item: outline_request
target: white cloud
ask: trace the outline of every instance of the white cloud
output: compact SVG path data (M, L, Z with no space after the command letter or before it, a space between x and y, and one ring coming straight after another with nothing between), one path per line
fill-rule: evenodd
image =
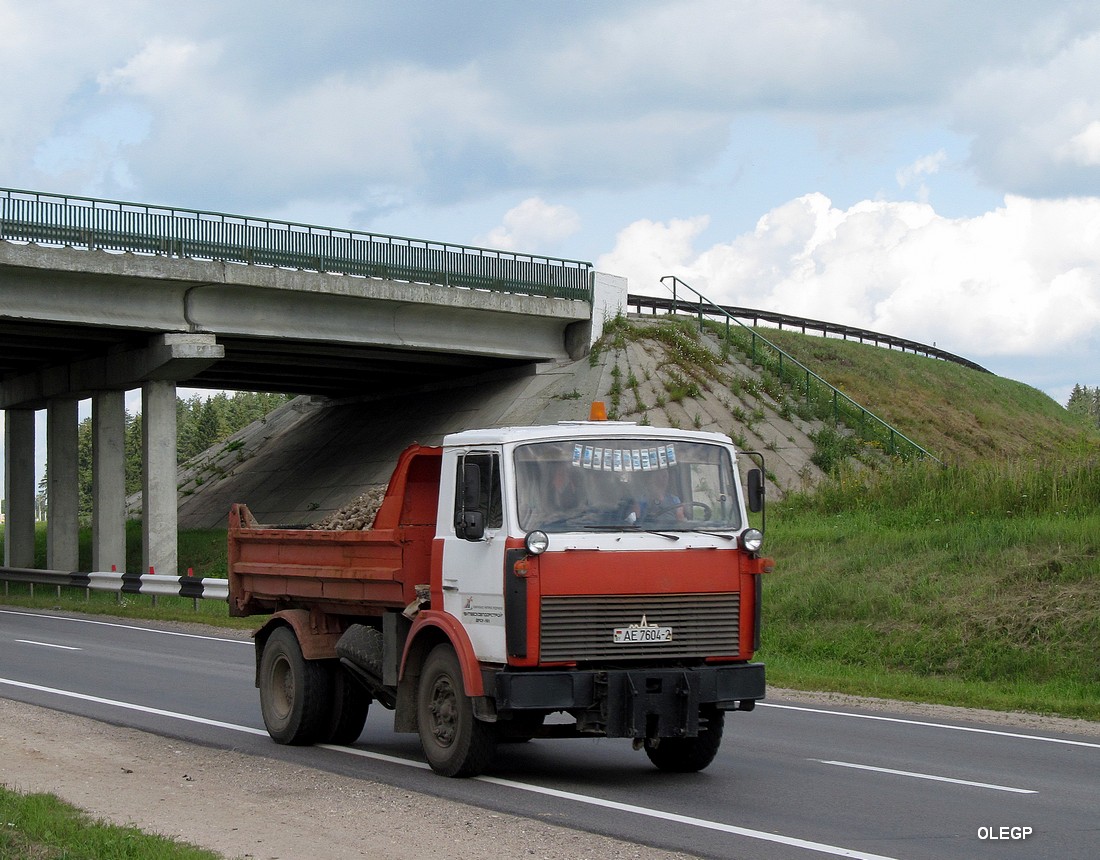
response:
M1100 120L1093 120L1083 129L1072 137L1067 144L1058 150L1058 155L1077 164L1088 166L1100 166Z
M154 37L139 52L114 69L99 74L96 79L101 91L108 92L116 90L152 97L169 98L185 85L186 79L197 74L199 65L207 65L215 61L218 50L214 45L201 46L186 40Z
M924 179L937 173L947 161L947 154L944 149L940 149L934 153L920 157L914 162L899 169L896 173L896 178L900 188L905 189L917 182L917 198L926 203L930 194Z
M671 220L668 224L646 220L636 221L618 233L614 249L597 260L595 265L598 270L629 277L631 291L652 294L659 286L659 279L668 274L689 278L693 271L692 262L694 258L693 241L708 225L708 217L700 216L692 219Z
M87 115L110 115L112 99L128 99L146 118L149 135L114 152L115 174L159 201L225 206L281 205L288 199L329 199L345 209L400 184L404 205L450 203L502 193L549 196L584 189L644 188L658 182L685 184L717 162L730 145L730 127L758 110L819 134L823 148L842 160L884 148L843 131L853 122L885 139L892 119L911 111L940 124L948 117L974 145L973 170L1011 193L1100 193L1100 165L1078 158L1072 177L1054 156L1059 146L1091 153L1089 139L1076 139L1098 114L1100 12L1072 4L970 4L964 9L943 0L914 4L825 3L821 0L688 0L590 4L564 17L549 4L513 4L489 14L442 10L425 22L416 6L388 9L376 4L337 4L323 16L247 0L229 7L202 0L178 8L141 0L120 0L109 7L54 0L31 4L0 0L0 27L6 36L0 70L0 159L17 176L44 177L44 187L76 184L73 193L112 192L94 156L77 161L42 156L79 138Z
M599 268L629 276L632 291L652 293L660 275L675 274L717 302L766 309L867 328L939 346L969 357L1045 355L1100 337L1100 198L1039 202L1010 196L1001 208L972 219L945 219L925 204L865 201L842 211L821 195L812 193L767 213L752 232L699 252L692 246L704 223L698 220L659 224L640 220L620 232L615 250L598 261Z
M482 244L503 250L556 249L563 241L580 230L580 218L576 212L566 206L549 204L537 197L525 200L504 215L503 222L478 241Z
M951 104L956 129L973 137L970 165L982 180L1011 192L1036 196L1100 195L1100 159L1096 159L1096 133L1092 127L1100 111L1100 34L1092 21L1091 32L1076 33L1053 46L1047 55L1013 57L1000 64L992 64L960 82Z

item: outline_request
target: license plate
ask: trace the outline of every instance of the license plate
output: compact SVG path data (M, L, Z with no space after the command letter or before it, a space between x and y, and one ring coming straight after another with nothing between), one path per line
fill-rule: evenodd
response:
M660 643L672 641L672 627L640 626L638 627L615 628L613 632L613 642L618 643Z

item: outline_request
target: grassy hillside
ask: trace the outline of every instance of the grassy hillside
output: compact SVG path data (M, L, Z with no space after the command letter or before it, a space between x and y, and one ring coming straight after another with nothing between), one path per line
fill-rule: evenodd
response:
M1095 428L1038 391L1020 383L950 363L853 342L761 329L763 336L941 459L946 468L926 461L856 469L854 461L838 467L811 492L790 495L769 512L768 552L777 558L777 572L766 582L764 651L772 681L785 685L1003 709L1016 709L1100 719L1100 435Z
M1027 385L953 363L851 341L824 338L773 329L758 329L760 334L946 463L965 463L1000 458L1077 454L1100 449L1100 437L1094 425L1068 412L1047 395Z

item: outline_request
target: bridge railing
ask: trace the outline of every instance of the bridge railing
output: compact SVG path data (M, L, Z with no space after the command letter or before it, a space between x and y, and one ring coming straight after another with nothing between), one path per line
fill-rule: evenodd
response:
M751 360L771 371L786 384L800 392L806 401L826 408L833 423L842 423L864 440L901 459L927 459L939 463L938 458L836 388L758 332L675 276L663 276L660 281L672 292L671 312L686 311L697 316L702 330L705 317L717 317L724 322L724 335L727 340L734 340L739 333L746 343Z
M452 287L591 301L592 263L439 242L220 213L0 188L0 239L101 250L214 260L353 275Z

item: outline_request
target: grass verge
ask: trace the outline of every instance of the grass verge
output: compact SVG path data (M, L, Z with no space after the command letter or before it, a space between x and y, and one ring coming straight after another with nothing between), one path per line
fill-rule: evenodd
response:
M93 819L78 809L49 794L21 794L0 785L0 857L78 860L211 860L219 860L219 854L158 835L147 834L135 828L119 826Z

